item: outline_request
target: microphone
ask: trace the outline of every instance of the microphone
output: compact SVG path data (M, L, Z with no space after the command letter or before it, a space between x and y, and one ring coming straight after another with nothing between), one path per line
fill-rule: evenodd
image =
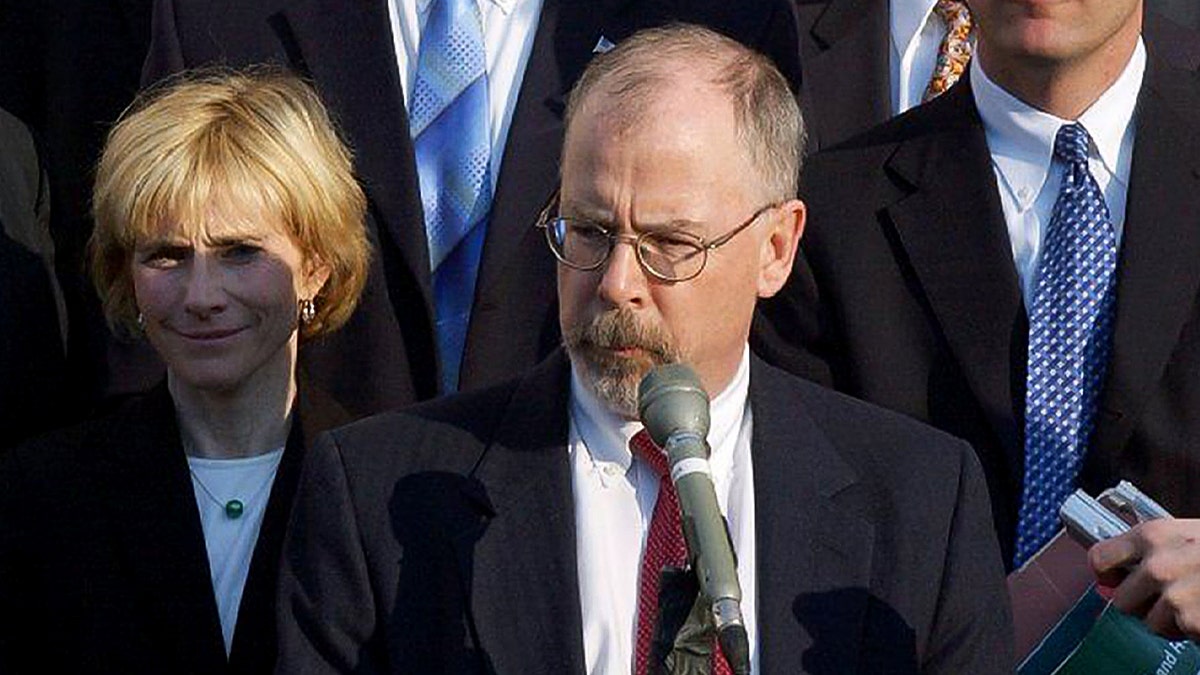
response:
M742 596L727 524L719 509L708 463L710 449L706 439L710 421L708 396L694 371L686 364L670 364L654 368L639 384L639 415L644 426L655 443L666 452L674 485L678 494L684 534L704 597L709 600L720 646L734 675L750 675L749 645L740 605Z

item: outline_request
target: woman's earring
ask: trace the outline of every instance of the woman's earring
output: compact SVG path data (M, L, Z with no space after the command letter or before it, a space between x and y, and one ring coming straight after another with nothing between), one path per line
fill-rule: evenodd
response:
M307 324L314 320L316 313L316 309L314 301L311 299L301 299L298 304L299 312L299 320L301 324Z
M140 330L144 330L145 321L144 314L139 311L136 316L136 324Z

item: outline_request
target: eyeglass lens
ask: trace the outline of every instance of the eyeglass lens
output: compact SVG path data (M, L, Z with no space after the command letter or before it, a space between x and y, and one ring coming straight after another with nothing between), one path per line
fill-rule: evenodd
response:
M618 239L623 238L593 223L565 218L559 218L548 222L547 229L550 243L556 254L567 264L583 269L593 269L600 266L609 256ZM655 233L644 233L637 238L638 257L642 265L653 275L670 280L684 279L695 275L702 268L704 261L704 249L700 244L677 236Z

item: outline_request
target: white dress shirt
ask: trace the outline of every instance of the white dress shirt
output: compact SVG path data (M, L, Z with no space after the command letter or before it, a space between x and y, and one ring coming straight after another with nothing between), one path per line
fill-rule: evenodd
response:
M1061 185L1063 164L1052 156L1055 137L1060 127L1073 123L1027 105L991 81L986 74L986 65L977 57L971 64L971 83L975 102L983 122L1003 212L1010 238L1015 266L1021 281L1025 307L1031 307L1037 284L1039 264L1045 235ZM1121 76L1077 119L1091 137L1088 166L1105 197L1119 246L1122 237L1134 139L1134 112L1146 65L1146 48L1140 39Z
M536 32L543 0L478 0L482 15L488 82L489 130L491 141L491 174L493 193L496 186L511 120ZM411 91L418 64L420 39L433 0L388 0L388 8L395 53L406 105L410 103Z
M937 0L891 0L889 4L890 20L890 64L891 102L893 116L921 103L936 64L939 49L946 32L946 25L933 11Z
M642 428L640 422L623 420L612 413L583 385L572 370L569 447L575 508L579 590L582 610L586 672L590 675L630 675L634 661L638 593L641 559L658 493L659 479L650 467L632 457L627 441ZM752 420L748 404L749 354L748 347L733 381L711 403L711 423L708 440L712 449L710 465L719 506L727 518L738 562L738 575L743 594L742 608L751 647L752 673L759 674L759 654L757 638L753 476L750 447Z

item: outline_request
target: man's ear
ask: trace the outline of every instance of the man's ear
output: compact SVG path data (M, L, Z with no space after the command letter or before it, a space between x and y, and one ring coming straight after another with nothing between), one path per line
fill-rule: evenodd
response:
M763 241L760 260L760 271L757 291L760 298L767 298L776 294L785 284L792 270L793 263L806 220L806 208L804 203L798 199L792 199L775 208L768 237Z

